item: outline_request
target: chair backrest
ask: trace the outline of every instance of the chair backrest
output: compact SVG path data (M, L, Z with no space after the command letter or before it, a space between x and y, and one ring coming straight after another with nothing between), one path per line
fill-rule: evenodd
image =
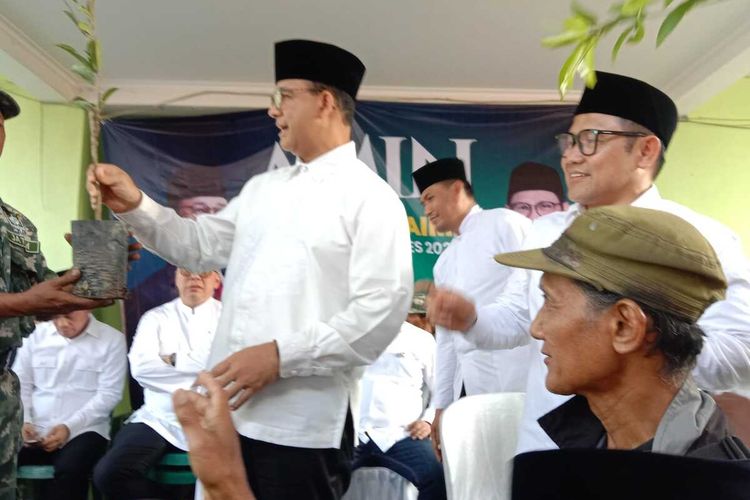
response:
M414 485L395 472L383 467L362 467L353 471L349 488L342 500L417 500L418 490Z
M476 499L491 500L504 500L510 498L512 469L511 462L516 450L518 428L522 414L525 397L524 393L497 393L471 396L460 399L449 406L443 413L440 427L444 470L448 500L472 500Z
M54 479L54 465L19 465L17 471L17 479L38 480Z
M148 471L147 476L151 479L161 484L178 485L191 485L195 483L196 479L192 472L189 462L189 457L187 453L166 453L156 465L154 468Z

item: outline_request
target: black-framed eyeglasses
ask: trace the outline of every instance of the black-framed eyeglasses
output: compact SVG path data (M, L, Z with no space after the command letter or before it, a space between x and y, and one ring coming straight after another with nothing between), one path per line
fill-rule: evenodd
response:
M598 143L598 139L600 135L608 135L630 137L644 137L649 135L641 132L627 131L619 131L592 129L583 129L576 134L568 133L562 133L555 136L560 152L563 155L573 146L577 145L582 155L589 156L596 154Z
M311 87L300 87L292 88L280 87L276 87L270 97L272 106L277 109L280 109L284 99L293 96L294 92L302 91L315 92L315 89Z
M513 210L527 217L531 216L532 210L536 212L537 215L542 216L558 210L563 205L560 203L547 201L543 201L533 205L523 202L510 203L509 207Z
M182 268L178 268L178 273L184 278L189 278L193 276L193 275L198 276L203 279L207 278L208 277L213 273L216 271L209 271L197 273L193 273L190 271L186 269Z

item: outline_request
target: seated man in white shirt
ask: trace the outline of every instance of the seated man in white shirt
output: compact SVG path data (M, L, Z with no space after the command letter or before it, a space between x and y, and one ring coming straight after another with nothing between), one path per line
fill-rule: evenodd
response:
M430 333L405 321L394 340L374 363L365 370L361 383L362 392L359 433L360 445L355 449L353 469L368 466L387 467L407 479L419 489L419 500L446 499L446 493L442 466L433 452L430 440L431 425L435 409L428 405L432 391L436 342ZM425 316L424 295L416 293L408 316Z
M197 274L178 268L174 278L180 297L145 313L139 323L129 355L131 374L144 389L144 405L136 411L116 437L110 450L95 468L94 480L98 488L110 499L162 498L167 494L162 487L147 477L147 472L168 452L187 451L187 446L184 435L173 411L171 396L176 389L189 389L199 372L205 369L221 309L221 303L211 296L221 283L220 273L213 271Z
M52 464L56 470L54 480L44 485L41 498L53 500L86 500L88 492L88 478L97 461L105 452L110 434L110 415L122 396L126 366L126 342L122 333L98 321L86 309L57 316L51 321L40 323L19 349L13 368L20 380L24 414L23 437L24 445L19 454L18 465L36 464Z

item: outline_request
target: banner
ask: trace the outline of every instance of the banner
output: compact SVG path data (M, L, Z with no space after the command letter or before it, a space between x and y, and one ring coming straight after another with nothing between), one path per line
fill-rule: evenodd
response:
M555 134L566 131L573 111L572 106L505 106L416 104L359 102L353 132L359 158L380 175L399 194L406 208L411 232L415 279L431 279L433 265L452 235L438 233L425 216L410 174L428 161L449 156L457 156L463 160L478 203L485 209L506 206L510 171L519 164L530 159L559 169L559 156L554 139ZM175 208L181 215L189 217L199 213L217 211L236 195L251 176L294 163L293 156L282 151L277 142L277 129L264 110L205 117L141 119L119 119L107 122L103 125L103 144L106 159L129 172L139 187L158 202ZM126 328L130 339L141 315L146 311L175 297L174 268L145 250L129 274L130 299L126 301Z

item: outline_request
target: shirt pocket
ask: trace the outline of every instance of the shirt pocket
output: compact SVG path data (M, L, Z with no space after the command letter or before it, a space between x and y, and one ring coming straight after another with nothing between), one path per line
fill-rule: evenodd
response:
M99 384L99 380L103 367L99 364L94 363L89 360L78 359L72 374L72 379L70 383L71 387L82 390L89 391L96 391Z
M34 381L34 385L43 389L49 389L54 387L55 383L55 376L57 369L57 361L56 357L50 356L34 356L31 363L33 372Z

